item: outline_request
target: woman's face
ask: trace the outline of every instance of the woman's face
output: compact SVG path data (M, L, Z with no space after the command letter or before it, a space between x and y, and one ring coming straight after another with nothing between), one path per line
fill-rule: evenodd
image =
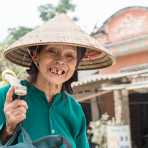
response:
M76 47L71 46L67 45L49 45L45 47L41 50L41 52L37 54L36 60L37 60L39 64L38 68L39 72L38 75L39 75L48 82L50 83L57 84L61 84L66 81L70 79L72 76L75 70L77 62L77 54Z

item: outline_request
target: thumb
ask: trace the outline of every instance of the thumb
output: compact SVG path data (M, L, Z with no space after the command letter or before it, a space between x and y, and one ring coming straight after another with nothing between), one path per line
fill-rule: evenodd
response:
M13 85L10 89L9 87L8 93L7 91L6 99L5 103L11 103L13 100L13 95L15 91L15 87Z

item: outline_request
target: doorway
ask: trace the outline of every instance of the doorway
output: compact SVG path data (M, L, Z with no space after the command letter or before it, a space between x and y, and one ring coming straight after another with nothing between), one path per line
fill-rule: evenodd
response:
M132 138L133 148L145 148L144 146L148 147L147 143L148 141L148 93L131 93L133 94L129 94L130 116L131 130L131 134Z

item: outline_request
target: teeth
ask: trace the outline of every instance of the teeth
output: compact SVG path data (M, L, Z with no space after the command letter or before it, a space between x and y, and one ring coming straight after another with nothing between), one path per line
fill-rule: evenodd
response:
M56 69L54 67L53 71L54 69L54 73L56 73Z
M52 73L55 73L54 68L52 68L50 69Z
M61 75L65 73L65 72L56 68L50 68L50 71L55 74Z
M58 74L61 75L62 73L62 71L58 71Z
M51 71L53 74L53 69L51 67Z

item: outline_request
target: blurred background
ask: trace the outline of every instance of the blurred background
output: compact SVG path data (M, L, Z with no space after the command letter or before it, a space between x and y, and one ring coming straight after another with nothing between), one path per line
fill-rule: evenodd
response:
M132 148L148 148L148 69L148 0L101 0L103 1L95 0L26 0L22 1L18 0L6 0L0 2L0 17L1 21L0 26L0 73L7 69L13 70L19 78L25 78L25 69L8 62L3 57L3 51L11 44L38 26L54 17L58 13L67 13L82 29L100 42L113 53L116 60L116 63L112 66L108 68L99 70L98 69L91 71L79 71L79 81L73 84L74 94L82 106L86 116L88 129L94 128L94 130L88 132L91 147L107 148L107 143L105 133L101 133L104 129L104 125L107 125L107 122L112 122L113 125L126 125L130 128ZM124 133L120 140L127 134ZM91 123L95 123L92 127ZM125 146L127 146L127 139ZM96 130L98 134L96 136Z

